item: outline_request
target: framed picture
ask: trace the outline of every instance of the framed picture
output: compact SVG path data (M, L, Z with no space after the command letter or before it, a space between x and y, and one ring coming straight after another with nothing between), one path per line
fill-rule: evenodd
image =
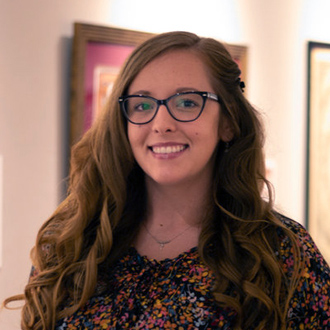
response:
M120 68L128 56L136 46L152 36L152 34L142 32L78 23L74 23L74 30L72 64L71 92L70 123L70 144L77 142L82 135L90 126L106 99L111 90L112 85Z
M307 200L306 204L307 226L316 243L328 262L330 262L330 223L329 219L330 187L330 83L330 44L326 44L313 42L309 42L308 47L308 123L307 135L308 137L307 150Z
M74 23L74 30L72 68L71 93L70 126L70 145L78 141L85 131L89 128L111 92L112 87L121 66L136 46L154 35L150 33L79 23ZM242 70L242 79L246 79L247 53L247 48L243 46L233 45L227 45L229 51Z

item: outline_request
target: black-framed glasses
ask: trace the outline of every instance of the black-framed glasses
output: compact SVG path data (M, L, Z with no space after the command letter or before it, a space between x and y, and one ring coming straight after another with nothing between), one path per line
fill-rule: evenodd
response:
M201 114L202 113L207 99L210 99L220 103L219 97L216 94L208 92L193 91L189 92L177 93L164 100L159 100L150 96L140 95L130 95L119 97L119 102L124 115L129 122L140 125L150 123L155 117L159 109L160 105L165 105L170 115L176 120L182 122L190 122L198 119Z

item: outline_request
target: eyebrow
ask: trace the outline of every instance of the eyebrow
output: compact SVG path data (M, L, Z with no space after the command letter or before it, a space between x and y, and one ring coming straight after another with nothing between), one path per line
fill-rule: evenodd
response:
M129 95L145 95L150 96L151 94L151 93L145 90L139 90L133 93L129 93Z
M191 87L180 87L175 90L174 94L178 93L187 92L199 91L199 89ZM153 94L149 91L145 90L139 90L133 93L130 93L130 95L143 95L150 96Z

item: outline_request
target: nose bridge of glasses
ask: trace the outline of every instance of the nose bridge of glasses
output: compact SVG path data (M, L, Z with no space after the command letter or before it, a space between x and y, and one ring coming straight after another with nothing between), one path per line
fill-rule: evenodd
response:
M164 116L168 118L168 116L173 119L175 119L175 118L172 113L168 103L169 99L164 99L162 100L156 100L157 106L157 108L154 114L153 119L156 117L162 121L163 121L164 117ZM160 111L161 106L163 106L166 108L161 110L167 110L164 112Z
M169 99L164 99L162 100L157 100L157 105L158 105L157 109L158 107L157 112L158 112L161 106L165 106L166 109L169 114L172 115L171 112L170 107L169 109L169 105L168 103Z

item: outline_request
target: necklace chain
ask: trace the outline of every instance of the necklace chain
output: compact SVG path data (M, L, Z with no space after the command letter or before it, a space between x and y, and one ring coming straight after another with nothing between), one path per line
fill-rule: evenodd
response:
M161 251L164 247L164 246L170 243L177 238L182 235L192 227L190 226L189 226L183 231L178 234L171 239L165 241L161 241L156 238L148 229L146 225L143 222L143 225L147 232L154 240L157 244L159 244Z

